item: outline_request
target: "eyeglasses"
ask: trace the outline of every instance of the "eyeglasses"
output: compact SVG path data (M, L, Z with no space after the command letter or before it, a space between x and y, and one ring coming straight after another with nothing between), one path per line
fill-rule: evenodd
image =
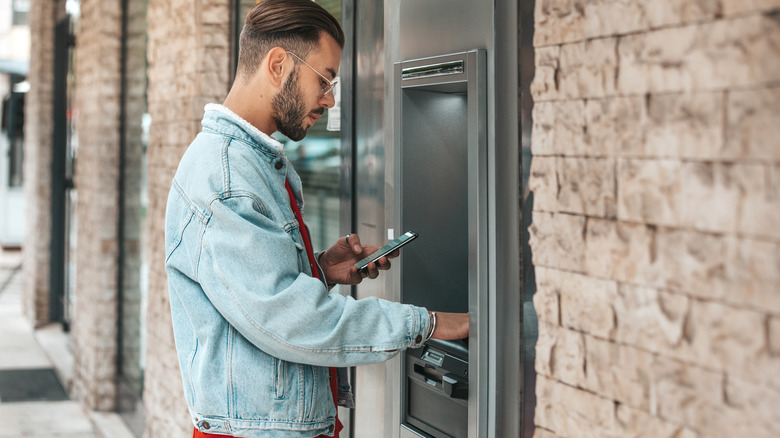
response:
M321 97L325 96L327 93L331 92L338 82L339 78L335 78L331 81L307 63L299 56L293 52L287 51L288 53L296 58L308 67L323 79L324 82L321 83L321 90L322 92Z

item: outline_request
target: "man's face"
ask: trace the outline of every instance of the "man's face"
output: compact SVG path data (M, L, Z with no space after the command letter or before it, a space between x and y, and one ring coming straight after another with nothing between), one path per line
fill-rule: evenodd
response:
M307 112L304 99L299 84L299 71L295 71L288 76L288 78L282 90L273 98L272 103L273 113L272 117L276 125L278 131L294 141L298 141L304 138L307 132L308 127L305 123L312 113L322 115L324 111L323 107L313 109Z
M297 55L290 55L290 59L295 67L291 72L282 89L272 98L272 118L278 131L294 141L298 141L304 138L308 129L324 114L324 110L333 106L336 101L331 90L323 95L323 87L335 78L340 61L341 49L332 37L325 34L320 39L319 48L310 54L305 61L295 62Z

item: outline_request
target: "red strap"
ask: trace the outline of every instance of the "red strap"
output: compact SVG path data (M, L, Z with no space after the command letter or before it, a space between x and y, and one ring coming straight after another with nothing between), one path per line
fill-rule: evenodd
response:
M299 225L299 229L302 236L307 254L311 267L312 276L321 280L315 259L313 250L308 232L290 186L287 180L285 180L285 186L287 190L291 206ZM330 367L330 383L333 400L336 407L336 416L334 438L339 438L339 432L344 428L338 417L337 394L337 372L335 367ZM320 435L320 437L326 437L326 435Z

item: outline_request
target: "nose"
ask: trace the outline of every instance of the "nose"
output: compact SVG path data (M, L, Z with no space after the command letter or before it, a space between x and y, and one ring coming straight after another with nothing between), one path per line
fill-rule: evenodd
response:
M320 98L320 105L325 108L331 108L336 105L335 104L335 99L334 90L330 90L329 92L324 95Z

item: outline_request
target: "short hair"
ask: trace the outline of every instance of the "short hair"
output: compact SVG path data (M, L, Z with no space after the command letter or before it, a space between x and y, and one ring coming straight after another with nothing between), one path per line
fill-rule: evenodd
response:
M240 36L237 75L246 79L253 75L268 52L275 47L281 47L305 58L318 46L320 37L323 32L331 36L343 50L345 42L344 33L338 21L322 7L311 0L263 0L256 4L248 13Z

